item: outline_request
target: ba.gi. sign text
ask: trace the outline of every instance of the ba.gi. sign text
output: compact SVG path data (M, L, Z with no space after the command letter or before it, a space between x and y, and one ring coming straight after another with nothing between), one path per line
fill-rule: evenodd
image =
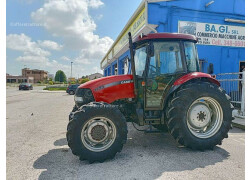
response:
M233 26L217 24L205 23L194 22L184 21L179 21L178 26L178 31L179 33L183 33L195 35L198 39L198 44L207 45L227 46L238 47L245 47L245 27L241 26Z

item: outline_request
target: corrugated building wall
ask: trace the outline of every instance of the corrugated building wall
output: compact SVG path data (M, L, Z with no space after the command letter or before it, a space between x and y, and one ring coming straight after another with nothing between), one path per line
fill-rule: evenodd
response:
M200 41L197 45L199 55L201 71L207 72L208 63L212 63L214 67L214 74L233 72L240 72L240 66L244 65L245 59L245 0L216 0L212 1L208 0L187 0L161 1L153 0L151 1L143 1L141 6L144 6L146 10L145 15L146 20L145 24L140 32L149 32L150 27L155 32L187 33L196 35ZM119 74L124 74L124 63L126 67L126 60L131 56L127 47L121 55L109 59L110 62L103 66L101 66L104 71L104 76ZM111 52L115 49L115 45L111 47ZM150 26L147 30L142 30L145 29Z

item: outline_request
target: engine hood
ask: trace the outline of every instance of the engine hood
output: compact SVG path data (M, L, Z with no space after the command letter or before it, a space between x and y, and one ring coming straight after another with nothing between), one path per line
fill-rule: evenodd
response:
M134 89L133 76L131 75L117 75L113 76L110 76L97 79L87 82L79 86L78 88L86 88L91 89L92 92L95 99L95 101L103 101L109 103L110 103L116 100L126 98L133 98L135 97L134 93Z

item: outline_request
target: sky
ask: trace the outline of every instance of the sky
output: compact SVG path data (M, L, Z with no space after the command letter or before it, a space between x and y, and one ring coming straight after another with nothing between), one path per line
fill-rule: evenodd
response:
M63 70L68 78L70 75L70 66L73 61L73 71L72 76L76 78L98 72L102 73L100 66L100 62L110 47L124 27L141 2L141 0L51 0L8 0L6 4L7 9L6 18L6 44L7 48L6 53L6 65L7 67L6 72L12 75L21 75L21 68L41 69L47 71L51 74L55 74L57 70Z

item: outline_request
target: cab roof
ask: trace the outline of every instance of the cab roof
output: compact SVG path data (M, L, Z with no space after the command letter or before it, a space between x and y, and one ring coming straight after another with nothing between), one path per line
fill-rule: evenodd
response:
M172 39L185 40L189 40L197 42L197 38L193 35L188 34L174 33L152 33L154 34L149 34L141 36L138 37L135 42L137 42L146 40L163 39Z

